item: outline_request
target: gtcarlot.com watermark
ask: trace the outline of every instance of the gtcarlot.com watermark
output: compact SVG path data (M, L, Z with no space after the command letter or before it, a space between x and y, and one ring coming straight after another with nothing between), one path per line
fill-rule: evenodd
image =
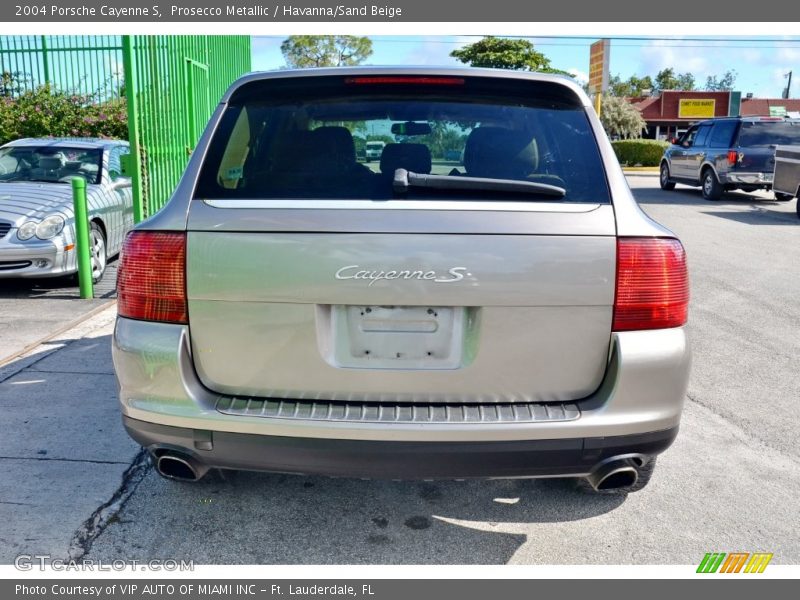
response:
M194 560L158 559L152 559L144 561L138 561L134 559L119 559L108 561L84 559L78 560L69 560L54 558L50 555L42 554L31 555L27 554L22 554L15 557L14 565L17 570L24 571L38 570L71 571L108 571L145 570L175 572L194 571Z

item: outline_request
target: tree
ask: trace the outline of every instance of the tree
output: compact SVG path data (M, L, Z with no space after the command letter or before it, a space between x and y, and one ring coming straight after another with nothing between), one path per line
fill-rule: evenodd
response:
M476 42L459 49L453 50L450 55L465 64L475 67L496 68L513 70L532 71L570 75L564 71L552 67L549 59L542 53L535 50L534 46L530 41L522 39L510 39L488 36Z
M665 68L658 73L655 77L655 90L659 91L670 90L681 90L690 91L695 89L695 77L690 73L682 73L676 74L672 68Z
M601 121L607 134L611 137L628 138L639 138L647 125L640 112L623 98L609 95L603 98L601 110Z
M609 81L609 93L615 96L622 97L629 97L642 96L648 94L654 89L654 85L650 75L640 78L634 75L624 82L619 75L613 75Z
M360 64L373 54L371 38L366 37L343 35L293 35L284 40L281 45L281 50L288 67L293 68L351 66Z
M706 80L705 91L729 91L733 89L737 76L737 72L734 70L728 70L721 77L713 76L708 76Z

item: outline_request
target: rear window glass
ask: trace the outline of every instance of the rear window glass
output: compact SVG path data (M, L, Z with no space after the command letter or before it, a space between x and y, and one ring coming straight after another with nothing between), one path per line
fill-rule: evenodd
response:
M784 121L760 121L758 122L743 122L739 136L739 146L763 146L800 144L800 122Z
M715 122L709 141L709 145L714 146L729 146L735 129L738 123L734 121Z
M196 197L217 199L232 198L388 199L398 197L391 184L397 170L448 177L485 178L540 183L565 189L564 202L609 203L609 192L596 140L583 107L568 88L554 83L457 80L455 85L405 84L356 85L350 79L317 77L292 80L267 80L246 85L231 100L214 135L200 175ZM508 199L508 192L413 188L401 192L408 199ZM532 194L519 199L554 201L554 197Z

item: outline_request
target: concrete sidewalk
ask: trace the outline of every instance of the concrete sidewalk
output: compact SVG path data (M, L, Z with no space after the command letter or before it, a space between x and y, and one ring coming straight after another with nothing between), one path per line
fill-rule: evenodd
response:
M12 563L18 554L47 554L60 558L81 556L136 486L148 468L145 457L123 431L117 401L117 383L112 369L110 345L117 306L113 305L0 367L0 421L4 426L0 439L0 521L0 564Z

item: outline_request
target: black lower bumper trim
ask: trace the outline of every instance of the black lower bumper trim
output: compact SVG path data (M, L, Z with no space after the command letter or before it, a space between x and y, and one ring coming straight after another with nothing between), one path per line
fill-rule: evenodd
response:
M187 454L208 467L276 472L390 479L439 479L571 476L588 474L599 463L616 456L635 454L650 456L661 453L670 446L677 434L678 428L642 434L595 438L483 442L437 442L371 441L285 437L200 430L168 426L123 417L124 425L132 438L155 455L171 450Z

